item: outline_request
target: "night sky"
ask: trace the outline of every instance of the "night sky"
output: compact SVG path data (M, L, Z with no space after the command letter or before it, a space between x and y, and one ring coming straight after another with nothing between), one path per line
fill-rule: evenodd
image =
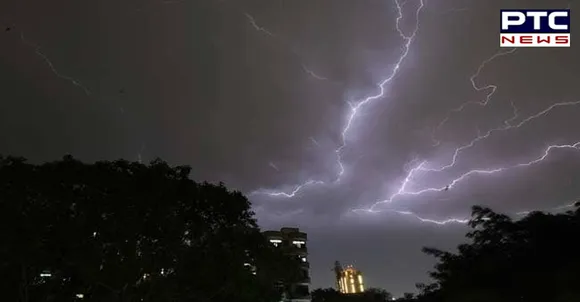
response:
M432 0L328 0L246 0L142 1L7 0L0 4L0 153L25 156L35 162L58 159L67 153L85 161L123 159L148 161L158 156L172 164L192 165L192 179L222 182L249 195L262 227L298 226L309 233L313 287L333 286L332 264L336 260L361 268L369 286L382 287L396 294L414 290L415 282L425 282L435 259L420 253L422 245L450 249L462 242L471 205L478 204L511 214L534 209L562 210L580 196L580 53L574 48L499 49L499 8L564 8L573 6L568 1Z

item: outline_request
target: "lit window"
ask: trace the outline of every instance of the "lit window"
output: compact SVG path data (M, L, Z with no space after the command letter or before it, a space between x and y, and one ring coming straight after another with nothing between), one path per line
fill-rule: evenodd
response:
M293 244L299 248L302 248L305 244L305 242L303 241L293 241L292 244Z
M278 247L282 242L282 240L276 239L270 239L270 241L274 246Z
M84 298L84 294L76 294L76 297L80 299L83 299Z

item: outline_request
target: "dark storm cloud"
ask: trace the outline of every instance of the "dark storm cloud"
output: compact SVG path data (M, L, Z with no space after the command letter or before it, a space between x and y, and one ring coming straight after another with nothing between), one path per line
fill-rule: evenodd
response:
M346 171L340 182L332 184L339 172L335 151L339 146L351 102L379 92L375 85L391 73L405 43L395 28L397 13L393 0L337 1L123 1L101 1L81 4L63 1L10 1L0 4L0 23L13 29L0 33L0 152L22 155L36 161L54 159L68 152L85 160L125 158L150 160L158 155L173 164L191 164L195 180L222 181L247 193L260 189L291 191L307 180L321 180L331 184L310 186L292 198L250 194L262 226L270 228L297 225L309 232L314 286L332 286L330 267L335 259L358 265L372 286L380 286L397 293L412 291L415 282L425 281L433 260L419 253L424 244L450 249L462 240L465 225L424 223L410 213L431 219L466 218L473 203L512 213L534 209L552 209L580 197L580 152L571 148L554 150L542 163L493 174L478 173L465 178L447 191L397 197L375 208L382 213L351 212L358 208L365 208L396 193L410 170L425 159L431 169L450 163L454 150L512 118L514 104L519 116L511 121L513 126L557 103L580 101L578 52L571 49L524 49L495 58L482 67L475 81L477 87L498 86L487 106L468 105L460 112L450 113L464 103L482 101L491 91L474 89L470 80L482 63L497 53L499 8L546 8L546 1L428 1L419 17L420 29L396 77L386 86L385 96L360 109L347 135L347 145L342 152ZM405 188L410 191L444 187L471 169L486 170L514 166L540 158L549 145L579 142L580 106L559 106L516 129L496 132L460 153L455 166L442 172L420 172ZM418 0L406 0L401 28L407 35L413 31ZM550 7L561 8L568 6L566 1L550 1ZM89 97L66 76L72 78L90 91ZM21 41L21 33L42 52ZM53 63L53 71L41 55ZM434 146L433 133L440 144Z

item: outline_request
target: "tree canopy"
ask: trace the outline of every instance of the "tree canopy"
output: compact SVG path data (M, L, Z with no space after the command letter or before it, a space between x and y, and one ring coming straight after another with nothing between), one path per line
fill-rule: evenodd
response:
M392 297L391 294L384 290L375 288L370 288L366 290L362 293L356 294L343 294L331 288L327 288L323 289L317 289L312 292L312 302L385 302L390 301Z
M189 179L190 167L171 167L159 159L147 165L125 161L101 162L86 164L69 157L59 161L37 165L28 163L22 158L0 158L0 288L5 301L79 301L112 302L251 301L262 302L279 301L285 285L301 279L300 265L295 257L286 256L268 242L256 224L250 203L241 193L229 190L222 184L197 183ZM556 302L580 301L578 283L580 276L580 203L574 210L559 214L533 212L517 220L483 207L474 207L469 225L472 229L466 235L470 242L460 245L454 253L426 247L423 251L437 258L437 262L431 274L434 283L418 286L420 293L416 296L409 294L398 300L406 302L552 301ZM388 292L372 288L361 294L343 295L332 289L319 289L312 292L312 302L383 302L393 299Z
M578 286L580 279L580 246L577 241L580 237L580 209L576 203L576 210L560 214L551 214L539 212L533 212L521 219L514 220L505 215L496 213L488 208L474 207L469 225L472 229L466 236L471 239L470 243L459 245L457 253L447 252L432 248L424 248L425 252L436 257L439 261L430 275L435 280L433 284L420 286L423 292L419 301L470 301L474 302L485 301L580 301L580 290Z
M189 179L190 167L171 167L161 160L157 160L148 165L125 161L101 162L86 164L66 156L63 160L39 165L30 164L21 158L0 158L0 274L2 294L7 301L75 301L81 297L86 301L280 301L280 282L292 282L298 275L298 264L273 248L262 235L250 209L250 203L241 193L230 191L222 184L197 183Z
M580 201L572 211L556 214L533 212L519 219L513 219L506 215L497 213L488 208L477 206L473 207L472 216L469 225L471 229L465 236L471 241L458 246L455 252L444 251L434 248L424 248L424 252L437 258L438 261L430 275L434 281L430 284L418 284L419 295L407 294L395 300L401 302L507 302L519 301L534 302L563 302L580 301L580 288L578 284L580 277L580 208ZM364 295L343 295L332 289L319 289L312 292L313 302L380 301L391 299L391 295L381 296L376 300Z

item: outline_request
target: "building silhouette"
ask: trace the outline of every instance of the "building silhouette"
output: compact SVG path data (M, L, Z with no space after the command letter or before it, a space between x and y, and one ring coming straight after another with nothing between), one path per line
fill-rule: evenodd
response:
M358 270L352 266L348 266L344 269L341 265L340 262L336 261L334 269L335 273L336 283L336 287L339 292L345 294L353 294L360 293L364 292L364 283L362 273Z
M284 253L292 257L296 257L300 260L301 264L302 280L297 283L287 285L287 291L284 296L284 301L299 302L311 302L310 290L309 288L310 284L309 265L307 247L307 234L296 228L283 227L278 231L265 231L264 234L273 245L283 250Z

